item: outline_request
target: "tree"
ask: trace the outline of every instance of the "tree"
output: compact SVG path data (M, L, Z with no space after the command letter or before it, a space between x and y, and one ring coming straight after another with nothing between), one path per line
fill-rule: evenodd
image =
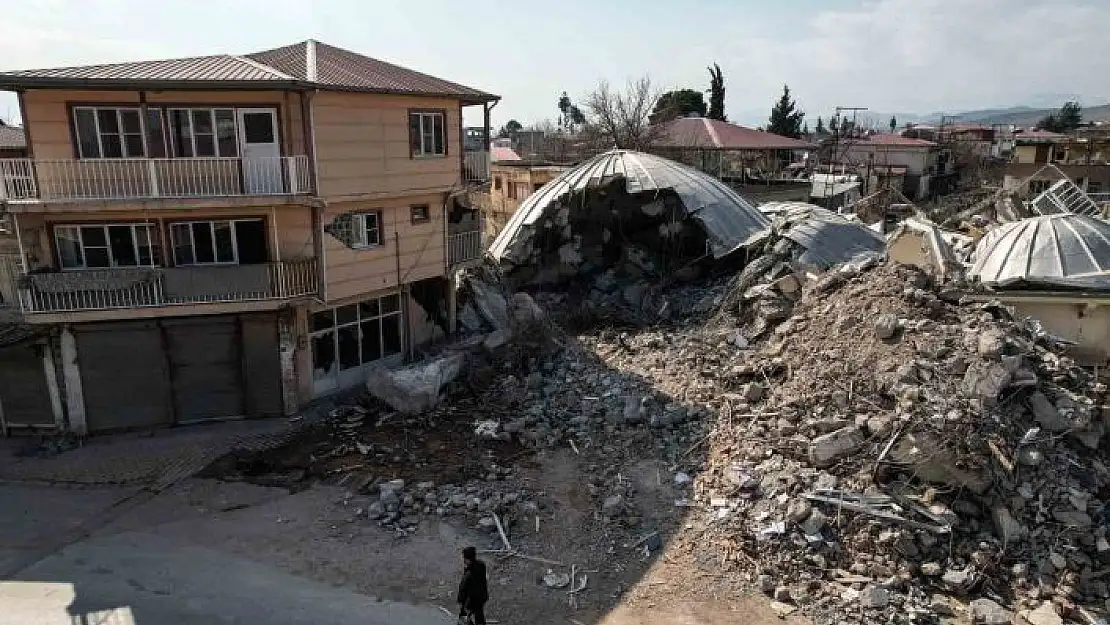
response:
M560 128L574 134L577 127L586 122L585 116L581 110L571 100L565 91L564 91L558 101L558 107L560 111L559 124Z
M702 92L690 89L682 89L663 93L657 101L651 115L651 123L658 123L693 113L705 117L708 109Z
M1070 101L1064 104L1056 113L1048 115L1037 124L1037 129L1062 133L1077 129L1082 123L1082 109L1078 102Z
M808 124L808 122L806 122L803 127L802 134L806 136L810 136L810 130Z
M650 125L650 114L660 96L652 87L650 78L645 76L639 79L629 81L624 91L616 91L605 81L601 81L595 91L587 96L585 106L590 113L586 128L608 147L614 147L622 149L644 150L651 146L660 131L659 127Z
M722 71L715 62L711 68L707 68L711 77L710 90L709 88L710 98L707 116L708 118L722 121L727 121L724 109L725 95L725 89Z
M829 127L830 132L834 135L838 133L838 119L835 115L834 117L830 118Z
M818 116L815 131L816 135L822 135L826 133L826 129L822 118Z
M514 119L511 119L502 126L497 135L500 138L506 138L514 136L518 132L524 127L520 122Z
M783 95L772 108L769 122L768 131L779 135L796 138L800 137L805 113L797 110L795 101L791 99L789 87L784 84Z
M892 116L889 122L890 131L893 133L897 127L897 122L896 117L892 115Z

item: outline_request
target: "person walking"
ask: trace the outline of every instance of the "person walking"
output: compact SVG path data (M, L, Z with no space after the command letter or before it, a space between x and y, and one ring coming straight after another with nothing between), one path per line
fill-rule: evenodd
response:
M458 592L457 601L460 605L460 623L464 617L469 617L474 625L486 625L484 613L484 606L488 599L488 590L485 563L476 558L476 549L472 546L467 546L462 551L464 569Z

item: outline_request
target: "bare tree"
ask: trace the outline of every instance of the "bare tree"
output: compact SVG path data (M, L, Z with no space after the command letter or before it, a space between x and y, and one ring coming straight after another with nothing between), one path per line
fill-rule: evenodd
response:
M659 91L653 88L649 77L645 76L635 80L630 80L623 91L612 89L607 81L601 81L595 91L587 96L585 105L589 113L586 130L611 146L622 149L647 150L659 136L660 128L650 124L649 117L660 95Z

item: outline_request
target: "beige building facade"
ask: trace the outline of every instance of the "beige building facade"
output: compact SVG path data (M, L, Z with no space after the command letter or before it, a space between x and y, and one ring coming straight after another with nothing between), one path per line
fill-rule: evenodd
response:
M465 183L462 162L489 155L463 153L462 108L476 106L486 115L496 96L311 40L260 53L51 70L0 72L0 88L17 92L27 139L27 158L0 159L0 201L13 227L0 268L16 274L1 290L8 313L36 330L30 337L46 355L55 380L44 385L60 408L51 420L56 428L84 432L169 425L214 419L290 414L312 399L361 384L369 367L400 361L417 346L448 332L451 274L481 253L451 238L479 236L448 224L447 197Z

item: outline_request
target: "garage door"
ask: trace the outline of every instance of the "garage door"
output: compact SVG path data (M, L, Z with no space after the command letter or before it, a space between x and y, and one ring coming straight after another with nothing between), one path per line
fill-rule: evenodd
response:
M55 423L41 357L38 352L40 348L33 343L23 343L0 348L0 408L3 412L3 420L9 426L53 427Z
M153 321L139 322L122 322L82 325L76 328L78 355L80 365L87 423L90 431L168 425L172 423L168 373L166 369L161 335L158 324Z
M167 319L162 322L166 333L168 357L173 384L173 392L176 421L180 423L245 416L247 412L243 392L243 370L241 366L239 325L237 317L224 317Z
M250 416L282 416L283 406L277 320L273 314L266 315L241 315L242 353L247 413Z

